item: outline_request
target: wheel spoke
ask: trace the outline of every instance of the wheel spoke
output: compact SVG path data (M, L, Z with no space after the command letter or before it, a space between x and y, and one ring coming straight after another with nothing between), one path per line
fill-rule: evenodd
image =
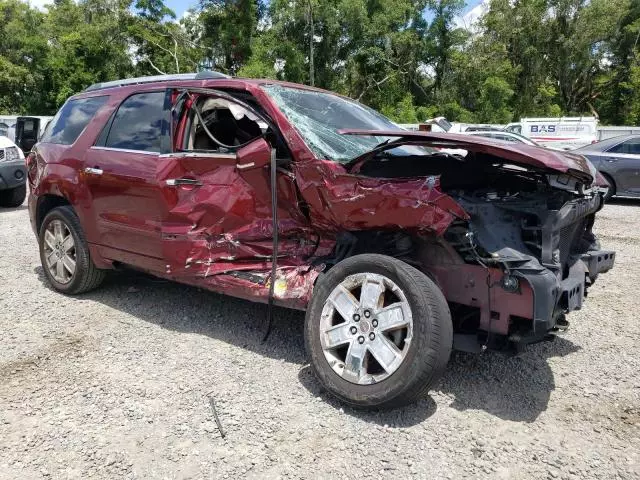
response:
M48 267L51 268L54 266L57 261L57 259L55 251L52 251L47 255L46 259Z
M343 324L336 325L325 331L324 338L325 348L331 349L350 342L353 338L353 334L350 333L349 328L350 328L348 323L341 323Z
M344 320L350 321L352 318L358 307L358 303L354 296L344 286L340 285L333 293L330 299L335 308Z
M52 250L55 248L55 238L53 234L48 230L45 230L44 240L48 248Z
M61 222L60 222L56 220L56 221L53 222L54 232L54 236L56 240L57 241L62 242L63 238L63 230Z
M376 311L381 305L382 296L385 290L385 287L381 279L372 279L368 274L361 287L360 304L363 308L368 308Z
M62 247L64 252L66 253L70 251L74 246L74 242L72 234L68 234L64 239L62 243Z
M60 281L64 281L65 277L65 273L64 265L61 259L59 259L56 264L56 274L59 280Z
M344 368L342 374L343 378L349 381L357 383L362 375L364 368L364 360L366 353L366 348L364 344L360 344L356 341L353 341L349 347L346 355Z
M375 336L374 340L370 342L368 346L369 350L380 365L384 368L386 372L390 373L394 371L402 360L403 358L401 353L390 340L383 335L380 334Z
M326 360L335 373L347 381L355 384L366 385L383 381L397 370L405 359L412 344L413 334L413 323L411 307L404 292L389 278L381 274L370 272L360 272L348 276L335 286L326 301L320 316L320 324L317 332ZM383 306L391 297L395 298L390 305ZM387 296L387 289L392 295Z
M68 255L64 255L61 260L61 262L69 273L71 275L73 275L75 271L76 265L76 263L74 259L73 259Z
M388 306L379 311L376 315L378 322L378 329L381 331L387 331L405 327L409 324L409 319L405 318L403 304L399 302Z

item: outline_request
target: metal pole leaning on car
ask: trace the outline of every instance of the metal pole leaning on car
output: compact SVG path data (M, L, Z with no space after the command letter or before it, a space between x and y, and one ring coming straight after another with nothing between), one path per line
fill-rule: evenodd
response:
M276 176L277 172L276 157L276 148L271 148L271 191L273 242L272 247L272 264L269 287L267 316L262 340L263 344L267 340L271 330L273 311L273 301L274 287L276 279L278 247L278 229L277 206L277 187Z

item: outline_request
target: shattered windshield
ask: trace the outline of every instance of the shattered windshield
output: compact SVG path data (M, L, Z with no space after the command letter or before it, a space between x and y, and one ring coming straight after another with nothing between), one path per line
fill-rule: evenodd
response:
M390 130L403 130L385 117L373 110L359 103L331 94L275 85L267 85L263 87L303 138L309 147L318 157L335 161L345 163L371 150L381 143L395 138L379 136L340 135L337 131L343 129ZM423 155L431 151L425 147L403 146L386 151L386 155Z

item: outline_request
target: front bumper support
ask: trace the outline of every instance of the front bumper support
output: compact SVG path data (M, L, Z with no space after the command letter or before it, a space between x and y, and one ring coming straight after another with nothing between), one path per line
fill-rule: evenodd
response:
M606 272L612 268L615 260L615 252L599 250L594 250L570 259L569 275L564 279L560 280L548 270L537 273L520 273L519 276L529 282L533 290L534 304L534 313L533 336L542 338L549 331L556 327L557 320L561 315L581 308L585 297L587 288L595 279L598 274Z

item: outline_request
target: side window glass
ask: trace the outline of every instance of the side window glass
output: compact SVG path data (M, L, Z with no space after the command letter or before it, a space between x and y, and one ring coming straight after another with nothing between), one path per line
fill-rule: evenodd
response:
M640 139L630 139L613 147L608 150L608 152L616 153L629 154L640 154Z
M607 150L607 152L614 153L623 153L624 143L620 143L620 144L614 146Z
M32 120L26 120L25 122L24 120L23 132L26 133L32 133L35 127L35 122Z
M224 99L212 97L198 98L188 113L188 127L185 138L184 150L203 151L232 151L241 146L246 144L259 137L266 131L267 125L262 123L259 119L244 107Z
M46 131L41 141L44 142L67 145L74 143L78 137L94 116L100 107L104 104L108 97L106 96L94 97L70 100L65 103L48 125Z
M634 140L629 142L629 152L627 153L639 155L640 153L640 140Z
M164 108L165 91L135 94L129 97L120 105L114 118L104 146L115 148L163 153L168 147L168 130L169 126L168 115Z

